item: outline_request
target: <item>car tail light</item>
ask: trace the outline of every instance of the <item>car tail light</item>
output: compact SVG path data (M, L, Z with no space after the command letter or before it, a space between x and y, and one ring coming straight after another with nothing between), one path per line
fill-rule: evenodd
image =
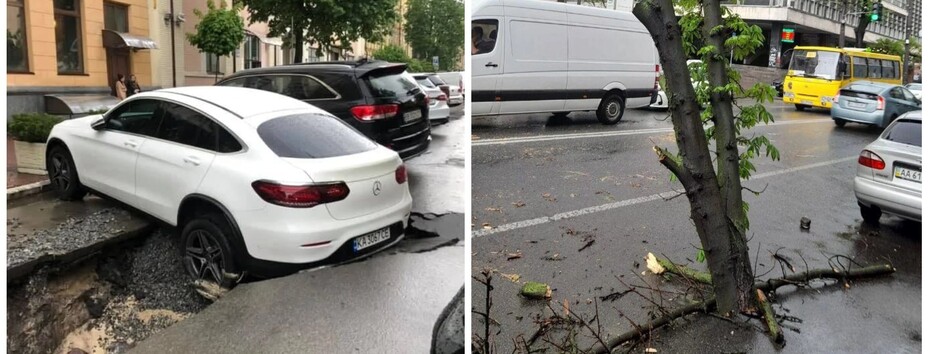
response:
M838 103L840 94L837 93L834 97L833 100L834 103Z
M660 64L656 64L655 67L655 81L654 86L656 90L659 90L660 88Z
M876 154L868 150L863 150L859 157L859 164L863 166L869 167L876 170L883 170L886 164L882 158Z
M284 185L271 182L261 181L252 182L252 186L256 193L264 200L270 203L282 206L296 208L309 208L319 205L339 201L344 199L348 196L350 191L347 185L343 182L325 184L305 185Z
M447 100L447 96L444 94L437 96L436 99L437 100L441 101L445 101Z
M389 118L396 116L399 110L399 106L395 104L389 104L385 105L364 105L352 107L351 112L354 117L361 121L371 121Z
M876 110L884 110L885 106L885 101L883 97L878 95L877 100L878 102Z
M405 165L401 165L396 169L395 174L396 182L399 184L405 183L407 180L407 171Z

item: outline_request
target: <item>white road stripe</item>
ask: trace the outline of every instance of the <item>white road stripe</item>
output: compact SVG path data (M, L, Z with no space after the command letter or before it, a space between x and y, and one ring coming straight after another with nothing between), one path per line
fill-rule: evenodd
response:
M659 128L632 130L601 132L582 133L558 134L523 137L500 138L494 139L481 139L472 141L472 146L502 145L507 144L535 142L559 140L606 137L635 135L646 134L673 133L671 126L666 128ZM799 124L826 123L832 123L832 120L827 118L817 118L817 119L786 121L782 121L771 123L767 126ZM765 124L758 124L758 126L765 126Z
M472 237L478 237L544 224L555 221L572 218L633 205L674 197L683 192L685 190L680 189L675 191L668 191L663 193L646 196L569 211L560 213L547 217L542 217L515 222L502 225L489 229L476 230L472 232ZM758 174L751 176L750 180L754 180L826 166L849 161L856 161L857 157L847 157L838 159L815 163L774 171Z

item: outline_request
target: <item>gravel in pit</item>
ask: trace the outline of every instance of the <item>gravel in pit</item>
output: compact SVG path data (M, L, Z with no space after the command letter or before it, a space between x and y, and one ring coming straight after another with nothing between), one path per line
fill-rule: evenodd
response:
M116 221L132 219L133 217L128 211L118 208L106 208L81 218L69 218L55 227L32 232L21 233L17 231L20 221L16 218L8 219L7 254L7 267L30 261L45 255L61 255L80 248L98 243L124 231L122 223Z
M195 292L191 279L184 271L181 255L176 236L171 229L163 228L157 230L139 245L128 252L107 256L98 263L97 272L99 277L111 284L112 300L106 305L91 306L93 319L69 335L59 348L58 353L66 353L75 348L91 353L121 353L132 348L134 344L167 327L202 310L210 304Z

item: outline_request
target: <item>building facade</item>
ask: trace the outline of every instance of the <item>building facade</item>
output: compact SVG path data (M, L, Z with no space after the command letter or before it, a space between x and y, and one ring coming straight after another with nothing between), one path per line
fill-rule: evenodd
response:
M114 103L109 98L118 74L126 76L134 75L142 87L152 87L151 54L158 46L150 37L148 0L117 0L113 1L93 0L9 0L7 7L7 116L17 113L49 111L58 114L73 114L72 110L94 110Z

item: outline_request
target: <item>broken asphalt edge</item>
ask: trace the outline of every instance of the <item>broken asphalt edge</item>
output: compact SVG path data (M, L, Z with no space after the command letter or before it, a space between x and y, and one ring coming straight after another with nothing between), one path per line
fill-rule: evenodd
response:
M78 248L62 254L45 254L29 261L13 265L8 265L7 272L7 285L29 276L33 271L43 266L53 265L51 266L75 264L88 259L100 252L112 246L118 246L125 242L137 239L139 237L148 235L154 231L158 225L155 221L147 220L139 226L122 231L113 237Z
M14 187L7 189L7 202L14 201L29 196L41 193L46 191L51 190L51 184L49 180L45 180L33 183Z

